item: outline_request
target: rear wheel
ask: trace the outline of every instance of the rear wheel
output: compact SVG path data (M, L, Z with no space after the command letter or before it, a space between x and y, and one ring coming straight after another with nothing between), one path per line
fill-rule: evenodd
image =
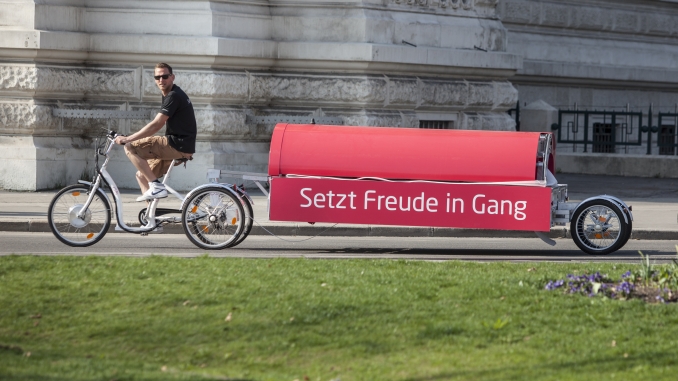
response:
M227 190L219 187L208 187L197 192L188 199L182 211L182 225L189 240L197 246L204 249L211 250L223 249L237 244L238 240L244 229L246 219L242 205L236 196Z
M233 246L240 244L247 237L251 231L253 224L253 211L252 207L250 203L246 197L242 197L243 203L243 207L245 214L245 225L242 233Z
M78 217L89 196L89 186L76 184L67 187L58 192L50 203L48 210L48 224L55 237L65 244L75 247L85 247L95 244L103 238L109 229L111 221L111 211L108 199L101 190L97 190L89 206L82 217Z
M631 225L625 221L623 212L619 206L610 201L601 199L599 200L593 200L583 203L577 207L573 215L570 226L572 239L581 250L592 255L605 255L613 252L621 248L626 242L630 236Z

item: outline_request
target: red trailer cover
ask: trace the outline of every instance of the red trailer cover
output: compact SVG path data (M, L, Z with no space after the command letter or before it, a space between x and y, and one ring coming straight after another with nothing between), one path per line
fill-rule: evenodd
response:
M351 178L372 177L399 180L420 180L470 182L505 182L534 181L536 177L537 153L540 133L461 130L437 130L405 128L277 124L272 137L269 160L269 176L292 175L321 176Z

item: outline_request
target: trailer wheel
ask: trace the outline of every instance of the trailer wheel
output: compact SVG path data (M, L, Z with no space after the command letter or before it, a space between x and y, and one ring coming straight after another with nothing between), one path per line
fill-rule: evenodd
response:
M612 202L603 199L587 201L579 205L573 214L570 227L571 236L576 245L584 252L591 255L605 255L613 252L621 248L630 237L631 225L624 220L624 214L620 207Z

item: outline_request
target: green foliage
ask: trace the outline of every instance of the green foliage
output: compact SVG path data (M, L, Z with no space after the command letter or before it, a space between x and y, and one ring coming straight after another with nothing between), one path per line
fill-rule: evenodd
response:
M490 328L494 330L499 330L501 329L509 323L509 319L503 320L499 318L492 324L488 323L484 321L483 320L483 324L486 328Z
M641 299L647 302L658 303L678 302L678 245L676 245L677 257L668 265L658 266L650 262L650 258L639 251L641 259L639 265L635 271L628 271L622 274L619 281L614 281L606 275L599 272L581 275L568 274L565 279L553 280L544 280L546 290L552 291L559 290L567 294L583 294L591 297L600 295L608 298L624 300Z
M678 304L648 305L644 303L558 295L543 292L544 280L565 273L579 274L599 272L620 276L613 264L557 264L434 262L377 260L342 260L201 258L49 257L0 257L0 380L200 380L204 379L259 380L562 380L630 378L673 379L678 369L673 352L678 343Z
M635 278L641 281L644 286L648 286L651 283L654 271L653 270L653 266L650 262L649 256L644 256L643 251L639 251L640 257L641 255L640 267Z
M641 258L641 262L640 267L636 273L634 273L632 278L641 285L647 288L652 288L660 290L662 294L662 300L670 300L675 301L676 297L675 294L678 293L678 245L676 245L677 255L669 265L659 266L651 263L649 257L639 251Z

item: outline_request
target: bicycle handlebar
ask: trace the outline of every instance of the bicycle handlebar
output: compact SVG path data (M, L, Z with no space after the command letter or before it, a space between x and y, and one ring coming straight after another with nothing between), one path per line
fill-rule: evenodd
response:
M96 151L98 155L107 156L115 144L115 139L119 136L120 136L116 131L112 130L111 130L106 134L106 138L108 142L108 143L102 146L97 146Z

